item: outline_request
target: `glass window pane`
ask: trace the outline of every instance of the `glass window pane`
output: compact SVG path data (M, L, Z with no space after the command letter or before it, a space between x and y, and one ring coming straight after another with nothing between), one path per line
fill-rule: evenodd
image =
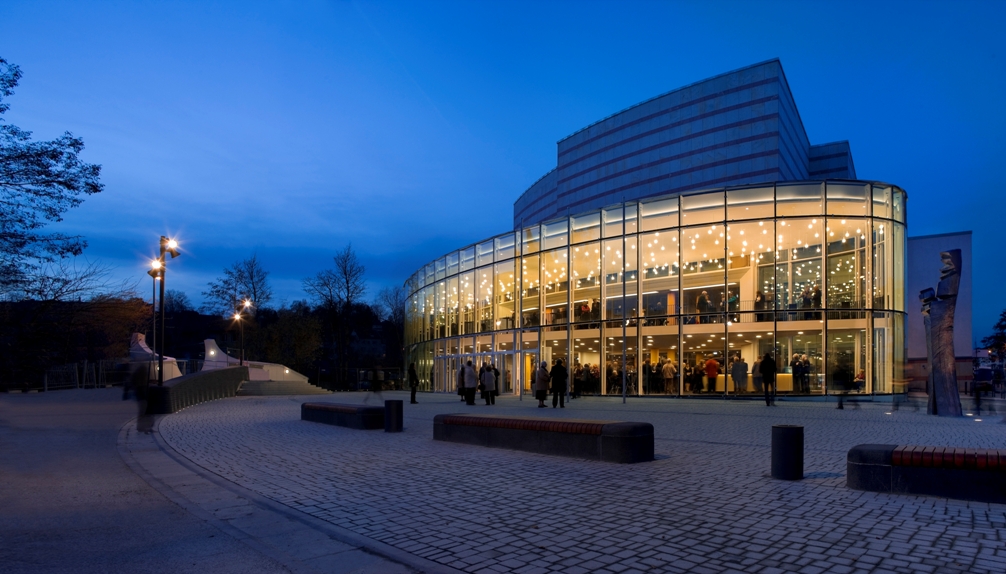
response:
M867 332L865 328L849 329L833 329L829 328L827 350L827 369L826 378L829 394L838 394L845 395L862 393L868 391L867 360Z
M509 260L495 265L495 289L494 300L496 304L496 329L512 329L515 322L515 297L516 293L515 266L514 260Z
M459 322L460 318L459 307L458 290L459 279L456 275L447 279L446 300L445 308L446 314L447 331L447 336L457 336L459 333Z
M567 245L568 233L568 219L562 219L564 220L543 224L543 249L551 249Z
M545 312L543 316L543 325L556 325L568 323L568 288L569 284L568 267L568 255L566 247L543 253L541 257L542 265L542 283L545 294Z
M741 321L768 320L770 315L764 312L771 308L766 292L759 283L760 269L767 268L771 274L772 267L774 244L772 231L772 220L763 221L732 222L727 226L727 304L728 322L737 323ZM749 311L760 311L755 315L741 314ZM767 265L762 265L767 255Z
M826 182L827 214L836 215L859 216L864 217L869 215L870 202L869 202L870 184L853 184Z
M906 251L905 226L899 223L891 223L889 232L893 235L889 238L891 248L889 253L893 260L891 281L893 289L893 309L897 311L905 311L906 299L905 295L906 275Z
M822 199L823 183L809 184L781 184L776 185L776 216L823 215L823 203Z
M605 208L602 212L603 232L603 237L617 237L623 235L622 226L622 217L623 213L622 206Z
M493 280L493 270L492 265L478 268L475 273L476 293L476 314L477 328L479 332L485 332L492 331L494 326L492 304Z
M587 214L573 217L571 220L572 234L572 243L578 243L600 239L600 211Z
M876 217L887 218L889 219L893 217L892 198L892 190L891 186L881 185L872 185L873 195L873 215Z
M575 322L584 324L576 327L598 329L597 323L600 319L600 279L601 265L600 246L598 242L574 246L571 250L572 259L571 274L574 290L572 295L573 307L572 317Z
M646 202L640 204L640 212L642 228L645 231L650 231L675 227L679 226L678 211L679 197L673 197L659 200Z
M516 237L514 233L510 232L495 239L495 248L496 250L495 261L501 261L515 257L515 249Z
M541 313L539 297L540 293L540 282L539 255L522 257L521 264L521 321L523 327L534 327L539 325Z
M522 253L526 254L537 253L540 249L540 230L539 226L534 226L523 229L522 234Z
M475 311L475 275L473 271L469 271L459 276L459 295L458 295L460 310L460 334L470 334L476 332Z
M768 187L762 187L735 189L731 189L726 192L727 216L728 220L755 219L770 219L774 217L775 203L773 186Z
M726 250L725 227L721 224L682 229L680 242L681 246L681 304L682 313L694 315L685 320L686 324L719 323L723 321L723 305L726 301Z
M711 223L721 223L725 220L724 201L724 191L710 192L681 197L681 226Z
M906 197L904 191L896 188L893 191L893 216L895 220L902 223L906 222L907 213L906 212Z
M435 264L432 262L426 265L425 276L425 285L432 285L436 281Z
M675 395L679 393L678 376L680 369L678 362L678 337L676 327L661 326L654 328L644 328L641 346L642 368L640 380L643 394L658 395Z
M869 219L837 218L828 218L827 233L827 297L826 306L830 309L862 309L867 307L866 277L867 253L866 246L867 240L863 238L862 230L869 225Z
M638 232L637 222L638 218L637 217L638 207L636 203L629 203L624 206L624 228L623 233L626 235L634 234Z
M641 292L643 315L646 326L658 326L675 323L667 318L677 312L679 293L678 276L679 278L678 230L667 230L660 232L649 233L640 236L640 266L642 274Z
M446 277L446 258L441 258L435 262L435 277L438 282Z
M778 331L775 335L778 352L775 358L780 372L777 376L778 394L824 394L823 359L823 330L820 323L815 321L809 325L799 325L795 323L778 323Z
M888 241L888 237L881 226L890 223L883 220L874 220L872 232L872 265L871 288L873 300L872 307L876 309L890 309L892 305L890 283L892 272L892 254ZM858 233L862 234L865 228L858 228Z
M460 271L468 271L475 268L475 247L473 246L461 250L460 255Z
M446 272L447 276L452 276L458 274L459 270L459 265L460 257L458 252L454 252L447 255L447 268Z
M490 240L477 245L477 266L481 267L482 266L493 262L494 242Z

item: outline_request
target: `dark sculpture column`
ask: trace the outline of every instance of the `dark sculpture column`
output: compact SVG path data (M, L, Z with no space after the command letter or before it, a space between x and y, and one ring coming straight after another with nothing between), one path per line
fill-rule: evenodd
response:
M940 253L943 264L940 281L935 292L932 288L921 291L919 297L923 304L922 309L926 331L928 356L930 375L927 413L942 416L962 416L962 410L956 376L956 359L954 349L954 316L960 280L961 262L961 250L956 249Z

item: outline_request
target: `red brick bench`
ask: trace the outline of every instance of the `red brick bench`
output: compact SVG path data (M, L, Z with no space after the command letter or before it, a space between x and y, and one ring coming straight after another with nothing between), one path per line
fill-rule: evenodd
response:
M653 460L654 446L653 426L649 423L577 420L564 420L486 415L442 414L434 417L434 439L467 444L621 463L633 463Z
M363 430L384 429L384 416L385 410L383 406L371 406L338 404L334 403L316 402L316 403L302 403L301 415L302 420Z
M850 449L847 458L847 487L859 490L904 494L927 495L985 502L1006 503L1006 450L906 445L877 445L863 444Z

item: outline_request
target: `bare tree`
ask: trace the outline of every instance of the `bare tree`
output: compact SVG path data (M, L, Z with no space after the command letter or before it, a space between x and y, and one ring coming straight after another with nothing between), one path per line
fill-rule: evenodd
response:
M381 309L380 317L385 318L396 326L404 328L406 306L408 295L404 286L384 287L378 294L376 302Z
M359 260L352 248L351 243L333 257L335 268L321 271L314 277L303 280L304 289L319 306L344 312L350 307L361 300L366 291L366 287L364 279L365 268Z
M274 296L267 279L269 274L261 265L257 259L257 255L253 254L251 258L234 263L231 267L224 269L224 275L209 283L206 291L202 292L205 302L201 308L202 312L224 315L229 315L238 307L243 300L250 300L253 304L253 308L265 308Z
M191 302L185 293L181 291L169 289L165 293L165 311L170 314L175 313L195 310Z
M334 269L323 270L311 278L304 279L303 284L304 289L320 308L324 308L335 336L335 346L338 359L338 376L341 382L346 382L348 376L349 322L351 311L355 304L360 303L366 291L364 277L365 269L353 250L351 243L333 257Z

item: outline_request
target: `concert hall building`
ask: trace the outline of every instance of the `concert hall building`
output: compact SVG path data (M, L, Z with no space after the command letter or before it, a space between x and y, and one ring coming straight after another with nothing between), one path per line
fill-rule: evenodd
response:
M458 367L465 361L494 363L501 373L502 393L530 392L535 365L562 358L580 394L676 395L757 393L762 385L757 363L768 353L775 357L779 394L890 393L905 377L906 194L887 182L858 180L848 142L810 144L779 61L770 60L666 93L605 118L559 141L556 167L527 189L514 203L514 230L453 251L426 264L407 281L406 362L415 362L423 383L432 391L455 392ZM714 377L705 376L710 364L719 369Z

